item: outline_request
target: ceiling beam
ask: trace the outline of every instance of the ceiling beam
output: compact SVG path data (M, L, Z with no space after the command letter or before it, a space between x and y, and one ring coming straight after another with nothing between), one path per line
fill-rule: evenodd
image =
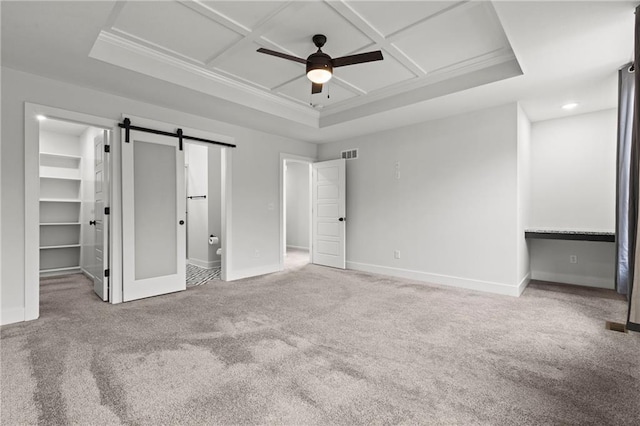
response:
M426 75L426 71L413 61L397 48L388 40L370 23L343 0L336 2L325 2L345 19L353 25L375 43L377 48L387 52L403 66L413 74L418 77Z
M238 23L223 15L199 1L193 2L185 2L189 7L198 12L233 30L242 36L240 40L230 46L226 49L208 58L205 62L205 66L211 70L228 58L245 49L253 43L262 44L258 42L262 35L277 25L274 19L276 16L293 19L293 16L304 6L304 2L297 2L292 0L284 3L262 19L252 28L248 28ZM230 25L223 24L225 22Z

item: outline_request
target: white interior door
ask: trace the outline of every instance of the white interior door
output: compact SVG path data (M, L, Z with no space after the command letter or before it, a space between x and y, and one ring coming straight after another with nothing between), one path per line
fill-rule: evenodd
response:
M122 137L123 249L123 301L127 301L184 290L186 289L185 260L186 256L185 193L184 151L179 149L177 138L134 131L130 131L130 143L125 142L124 133Z
M94 258L92 263L94 266L91 272L94 278L94 290L99 297L104 301L108 301L109 277L105 276L105 272L109 267L109 247L108 243L109 233L109 215L104 214L105 207L109 205L109 156L105 154L105 146L109 145L108 138L109 132L105 130L94 138L94 149L95 157L94 171L95 175L94 184L94 231L95 235Z
M346 190L345 159L313 163L312 184L312 263L327 266L344 269L346 265L345 259L346 235Z

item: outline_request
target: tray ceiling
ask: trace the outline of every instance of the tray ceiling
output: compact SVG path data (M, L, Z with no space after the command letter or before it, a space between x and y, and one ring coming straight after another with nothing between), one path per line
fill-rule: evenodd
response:
M163 1L159 2L118 2L99 35L90 53L91 57L314 127L324 127L522 74L521 70L491 2L311 1L274 2L266 1ZM317 33L325 34L328 40L323 50L333 57L381 49L385 60L336 69L333 78L320 94L311 95L304 65L257 53L259 46L305 58L315 50L310 38Z

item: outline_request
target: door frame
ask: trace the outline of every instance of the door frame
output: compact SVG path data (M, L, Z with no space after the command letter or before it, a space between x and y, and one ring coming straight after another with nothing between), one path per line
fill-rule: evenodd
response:
M25 304L24 321L38 319L40 310L40 276L39 272L40 220L39 196L40 192L40 170L39 166L40 134L38 115L43 115L50 119L55 119L77 123L111 131L112 136L111 140L113 148L111 152L112 158L110 166L110 173L114 176L114 169L117 161L113 161L119 153L119 133L118 123L113 120L87 114L27 102L24 107L25 117L24 123L25 151L25 243L24 252L25 258L24 277L25 289L24 298ZM110 279L110 301L116 297L117 289L121 289L120 275L113 256L121 243L117 215L111 215L110 224L113 231L110 235L109 243L112 256L110 268L112 272ZM112 180L110 185L112 210L119 188Z
M280 208L280 228L279 237L280 241L279 248L279 269L280 271L284 270L284 256L286 249L286 243L285 239L286 229L286 188L285 169L287 161L308 164L310 168L312 164L316 162L316 158L302 156L280 152L280 174L279 178L280 182L279 188ZM309 218L310 222L309 227L309 249L311 255L312 249L312 215L310 214ZM311 194L312 186L311 177L310 175L309 184L309 194ZM312 205L312 201L310 196L309 211L311 214Z

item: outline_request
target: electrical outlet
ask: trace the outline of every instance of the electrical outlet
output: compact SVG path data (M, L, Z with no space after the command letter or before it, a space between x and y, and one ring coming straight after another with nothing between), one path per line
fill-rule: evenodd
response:
M394 253L394 258L396 259L400 259L401 255L400 251L399 250L395 250Z
M272 202L271 202L267 204L267 210L272 211L275 209L275 204Z
M260 256L260 252L257 248L254 252L254 256L255 258L259 258Z
M569 258L569 262L572 264L577 264L577 256L575 255L570 255Z
M396 161L395 166L395 178L399 180L400 178L400 162L398 161Z

